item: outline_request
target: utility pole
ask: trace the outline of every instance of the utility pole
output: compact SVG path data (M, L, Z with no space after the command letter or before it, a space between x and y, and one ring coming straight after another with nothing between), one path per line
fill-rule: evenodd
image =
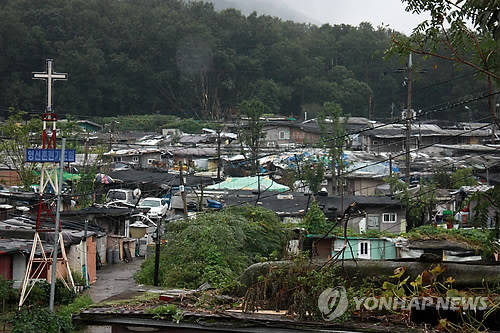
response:
M412 55L410 52L408 61L407 72L407 86L408 88L406 120L406 135L405 146L406 168L405 173L406 181L409 186L410 182L410 145L411 133L412 103Z
M217 180L221 181L221 129L218 129L217 132Z
M392 169L392 155L393 154L389 153L389 175L392 179L393 174Z
M180 186L179 187L181 194L181 195L183 202L184 216L187 217L188 215L186 198L185 193L184 183L183 172L183 165L182 161L179 161L180 182Z
M89 136L88 132L87 132L85 140L84 153L84 172L87 173L88 171L88 165L87 167L88 161L88 155L89 149L88 144L89 146Z
M49 303L49 308L50 312L54 312L54 304L55 294L56 278L58 255L59 238L60 218L61 199L62 193L62 184L64 163L64 159L66 139L64 137L62 140L62 145L60 161L59 179L57 192L57 196L56 217L54 235L53 252L53 256L51 274L50 296ZM68 273L71 274L71 272Z
M256 207L258 203L259 202L261 193L260 184L260 169L258 159L257 162L257 175L258 191L258 195L255 204Z
M111 129L112 124L110 124L109 133L109 139L108 150L111 151L112 149L112 127Z
M156 236L155 253L155 258L154 279L153 284L154 286L158 286L159 282L159 273L160 253L160 247L161 237L160 232L161 224L161 220L160 218L157 222Z
M201 194L200 199L198 205L198 211L202 211L203 209L204 190L203 178L204 177L200 177L200 186Z
M410 167L411 169L410 160L410 151L411 129L411 121L414 116L412 109L412 96L413 74L414 70L412 60L412 53L409 53L408 63L406 67L394 71L397 72L404 72L407 76L407 105L406 116L402 117L406 124L406 128L405 153L406 164L405 167L405 174L406 180L409 185L410 181ZM421 70L417 73L425 73L427 70Z
M82 268L82 271L85 282L85 287L88 288L89 286L88 266L88 255L87 251L88 223L88 219L85 219L84 230L84 243L83 241L84 247L83 253L84 259L84 264Z

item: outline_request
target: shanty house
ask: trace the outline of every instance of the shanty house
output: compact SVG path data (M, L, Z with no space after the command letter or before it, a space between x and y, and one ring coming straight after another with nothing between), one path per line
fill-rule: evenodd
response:
M325 259L338 258L338 260L364 259L369 260L391 260L398 258L398 252L395 243L392 239L363 237L347 237L347 239L337 236L311 235L307 235L302 248L309 251L314 259Z
M351 216L348 222L348 227L357 233L362 233L370 230L390 232L395 233L406 232L405 210L399 200L384 196L355 196L348 195L344 196L318 196L317 201L327 217L332 217L341 216L346 209L351 205L355 203L357 212Z

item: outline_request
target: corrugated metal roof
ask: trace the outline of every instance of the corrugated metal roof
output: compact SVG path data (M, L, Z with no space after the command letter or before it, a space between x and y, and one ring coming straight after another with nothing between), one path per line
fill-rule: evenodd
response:
M253 191L258 189L259 183L261 191L274 191L281 192L288 191L289 187L282 185L278 183L266 176L262 177L252 176L254 177L238 177L228 178L224 181L220 183L212 185L206 187L206 189L217 190L248 190Z

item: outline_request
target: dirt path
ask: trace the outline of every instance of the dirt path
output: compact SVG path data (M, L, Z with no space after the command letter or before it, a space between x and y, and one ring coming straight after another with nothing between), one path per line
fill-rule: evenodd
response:
M134 258L133 262L126 263L107 265L100 270L97 271L97 279L96 283L92 285L88 291L89 294L94 303L100 302L104 300L116 297L119 295L134 293L137 291L137 285L133 277L133 276L139 269L144 260L143 258Z

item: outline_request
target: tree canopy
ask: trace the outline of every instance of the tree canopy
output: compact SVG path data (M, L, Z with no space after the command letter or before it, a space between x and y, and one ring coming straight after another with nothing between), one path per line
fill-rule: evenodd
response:
M72 0L41 1L3 0L0 4L0 110L10 106L27 111L42 111L45 106L45 85L31 79L31 72L44 70L44 59L53 58L55 71L69 73L68 81L55 83L54 107L57 113L84 116L106 116L140 114L168 114L197 119L219 119L232 113L243 100L257 99L265 103L271 112L299 116L308 108L334 101L352 116L387 118L406 102L403 75L393 72L405 61L397 57L383 60L385 50L391 45L392 30L363 23L356 27L347 25L319 26L297 23L254 13L246 16L233 9L216 11L212 4L195 1ZM424 76L415 79L414 105L423 108L452 100L483 88L453 69L453 65L439 59L414 59L424 67L431 68ZM443 82L430 89L428 82Z
M162 250L159 276L161 285L170 287L197 288L203 283L208 282L214 286L221 286L226 284L243 272L249 265L262 260L279 258L283 249L285 238L285 232L280 221L274 212L258 207L248 206L230 207L221 212L209 212L201 214L194 219L168 223L166 236L167 242ZM143 265L135 278L141 283L151 283L154 269L154 257L150 257Z

